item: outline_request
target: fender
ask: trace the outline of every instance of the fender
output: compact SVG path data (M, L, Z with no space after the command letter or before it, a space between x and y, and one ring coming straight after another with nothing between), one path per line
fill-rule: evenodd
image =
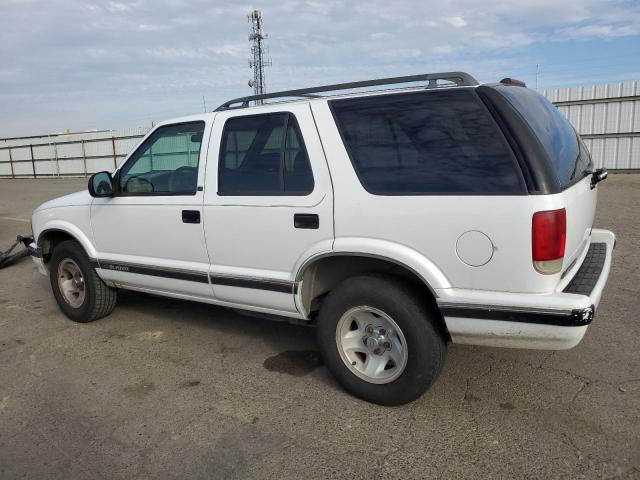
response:
M38 234L37 243L38 248L42 248L42 244L47 233L54 232L60 232L71 236L82 246L89 257L93 259L97 259L97 251L89 239L83 231L75 225L65 220L53 220L44 224L44 229Z
M335 239L332 250L312 254L303 261L299 262L295 278L296 282L300 281L307 267L317 260L329 256L348 255L370 257L384 260L395 263L412 271L423 281L437 298L435 289L444 289L452 287L450 282L441 270L430 260L418 252L404 245L384 240L360 237L343 237Z

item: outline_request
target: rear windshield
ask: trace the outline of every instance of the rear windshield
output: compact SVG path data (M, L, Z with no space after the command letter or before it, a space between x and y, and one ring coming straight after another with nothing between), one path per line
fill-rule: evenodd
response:
M522 116L543 146L549 158L558 177L558 181L563 189L567 187L584 177L586 171L592 168L591 157L586 147L569 122L555 106L543 96L532 90L525 88L513 86L496 86L496 90L500 92Z
M396 94L330 101L330 104L347 150L360 181L366 190L375 194L517 194L523 192L518 167L512 153L493 119L471 90L460 90Z

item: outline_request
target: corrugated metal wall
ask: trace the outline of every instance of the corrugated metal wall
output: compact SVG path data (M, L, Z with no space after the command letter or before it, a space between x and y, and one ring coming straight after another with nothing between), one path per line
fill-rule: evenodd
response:
M98 131L11 138L0 139L0 177L84 176L103 170L112 170L121 163L124 158L140 141L146 132L144 128L116 131Z
M590 151L595 165L613 170L640 169L640 81L630 81L617 83L571 87L546 90L542 93L556 105L561 112L567 117L581 135Z

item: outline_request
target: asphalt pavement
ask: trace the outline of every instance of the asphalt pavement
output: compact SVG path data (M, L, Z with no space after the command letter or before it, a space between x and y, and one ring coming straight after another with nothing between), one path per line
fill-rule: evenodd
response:
M90 324L75 324L62 315L53 298L47 278L40 276L29 258L0 271L0 478L4 479L265 478L291 479L340 478L640 478L640 175L617 174L601 184L596 226L613 230L619 236L610 278L595 320L582 343L572 350L553 352L450 346L445 367L436 384L418 402L395 408L376 406L351 397L333 380L318 355L314 329L250 317L219 307L124 292L113 315ZM0 251L13 241L16 234L28 232L31 209L47 199L86 188L86 179L5 180L0 180Z

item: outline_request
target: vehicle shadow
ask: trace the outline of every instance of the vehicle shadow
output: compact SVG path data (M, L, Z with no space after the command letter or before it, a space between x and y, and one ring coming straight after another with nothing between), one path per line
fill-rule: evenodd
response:
M128 318L133 313L137 321L144 320L152 328L171 330L172 328L201 329L199 335L221 342L221 348L233 353L237 350L233 345L244 345L260 342L264 344L268 352L261 361L266 370L301 377L310 374L331 389L338 391L342 389L324 366L316 339L316 330L314 326L290 324L286 319L278 321L231 309L203 303L174 299L130 291L120 290L115 316L125 313ZM438 379L426 395L428 401L445 404L455 400L473 402L477 396L469 392L469 381L488 375L496 364L501 363L504 369L515 363L528 368L536 368L549 357L550 352L530 350L514 350L449 344L445 366ZM519 388L526 388L526 381L519 382ZM118 320L111 324L109 328L117 328Z
M139 292L120 290L117 309L114 313L125 311L136 313L136 317L151 318L156 327L158 322L194 328L201 328L206 330L204 334L219 339L234 339L246 344L258 341L264 343L273 354L265 357L263 364L265 369L295 376L304 376L318 369L323 370L324 365L316 339L316 328L312 325L297 324L284 317L274 317L202 303L157 296ZM319 375L315 373L322 381L338 387L328 373Z

